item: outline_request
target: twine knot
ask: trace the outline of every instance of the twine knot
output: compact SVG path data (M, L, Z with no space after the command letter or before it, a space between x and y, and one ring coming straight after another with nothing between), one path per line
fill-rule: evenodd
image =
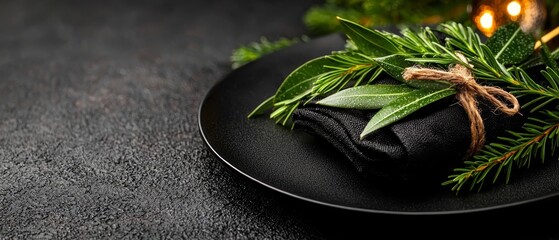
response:
M479 96L489 101L499 110L508 116L512 116L519 111L520 105L515 96L508 92L500 88L491 86L483 86L478 84L475 80L469 68L460 64L456 64L447 71L425 68L410 67L406 68L402 75L405 80L438 80L447 81L453 84L457 92L456 97L457 98L467 114L470 122L471 140L469 151L470 156L476 153L483 147L485 140L485 132L483 120L479 111L476 96ZM463 63L468 63L467 59L461 54L457 53Z

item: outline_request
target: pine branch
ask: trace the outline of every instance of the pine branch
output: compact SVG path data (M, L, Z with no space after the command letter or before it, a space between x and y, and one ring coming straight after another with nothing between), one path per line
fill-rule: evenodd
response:
M510 137L499 137L500 142L487 145L484 148L479 154L475 156L473 161L465 161L466 167L454 169L457 174L448 176L451 179L443 183L443 185L453 185L452 190L458 192L470 181L470 191L477 185L479 191L488 177L493 174L492 183L495 183L500 176L502 171L506 171L506 184L510 181L513 166L528 168L534 159L539 159L543 162L549 155L555 155L555 150L559 145L559 112L545 111L540 114L550 117L544 121L537 118L529 118L530 122L524 125L522 132L509 132Z

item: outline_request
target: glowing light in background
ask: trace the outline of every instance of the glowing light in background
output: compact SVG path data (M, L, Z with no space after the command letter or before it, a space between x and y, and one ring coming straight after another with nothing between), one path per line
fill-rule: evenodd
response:
M537 37L541 36L545 22L547 13L545 4L547 0L472 0L471 7L469 11L472 19L478 29L487 37L491 37L496 30L503 25L514 22L520 25L521 29L525 32L532 34Z
M487 36L491 36L496 29L495 14L492 10L492 9L484 5L484 9L480 10L478 15L474 18L474 22L476 23L477 27L481 32Z
M491 12L487 11L481 15L481 16L479 21L482 28L487 29L491 29L493 25L493 16Z
M511 1L507 6L507 11L511 17L518 17L518 15L520 15L522 8L519 2L515 1Z

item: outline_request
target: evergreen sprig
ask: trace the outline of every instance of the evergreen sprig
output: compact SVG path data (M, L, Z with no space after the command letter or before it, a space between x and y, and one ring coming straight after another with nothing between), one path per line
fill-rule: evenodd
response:
M541 112L541 116L547 116L547 119L543 120L539 118L529 118L529 122L524 125L522 132L509 132L509 136L505 137L499 137L499 142L491 143L485 146L479 154L475 156L473 160L467 160L463 163L467 166L463 168L457 168L454 170L457 174L449 175L451 179L443 183L443 185L453 185L451 190L459 192L466 183L470 182L470 190L477 186L479 191L488 177L493 172L492 183L495 183L504 171L506 175L506 183L508 183L511 177L513 166L520 168L529 168L533 159L538 159L543 163L548 156L554 156L557 147L559 147L559 111L548 111Z

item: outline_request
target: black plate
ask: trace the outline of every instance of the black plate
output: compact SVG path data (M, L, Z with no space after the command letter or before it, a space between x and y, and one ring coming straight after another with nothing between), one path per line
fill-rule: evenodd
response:
M312 136L276 125L265 116L247 120L247 114L265 99L275 92L287 74L303 63L315 57L324 55L343 48L345 41L340 35L331 35L291 47L267 56L233 71L211 89L201 105L199 113L199 125L202 136L209 147L222 162L249 179L273 190L312 203L354 211L373 213L421 215L454 214L492 210L515 206L553 197L559 195L559 165L556 160L549 160L544 163L534 162L529 170L514 170L512 181L508 184L499 184L478 193L457 195L448 188L437 185L435 189L407 192L398 188L394 188L388 183L374 183L361 178L343 156L324 142Z

